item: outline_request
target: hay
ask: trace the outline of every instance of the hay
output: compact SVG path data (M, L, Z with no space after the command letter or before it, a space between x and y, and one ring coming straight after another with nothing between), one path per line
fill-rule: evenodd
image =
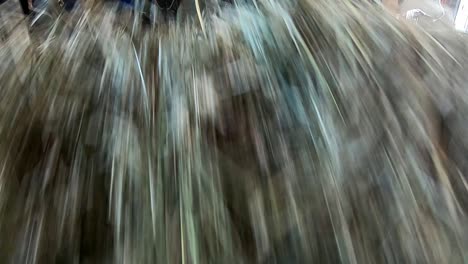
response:
M468 152L467 129L467 39L464 35L449 31L428 32L394 18L380 8L365 1L277 0L226 3L204 2L204 10L186 20L143 26L140 13L117 8L117 3L85 0L71 13L63 13L52 3L36 19L28 40L13 30L0 49L1 70L0 75L0 258L3 263L422 263L465 263L468 251L466 222L468 170L464 158Z

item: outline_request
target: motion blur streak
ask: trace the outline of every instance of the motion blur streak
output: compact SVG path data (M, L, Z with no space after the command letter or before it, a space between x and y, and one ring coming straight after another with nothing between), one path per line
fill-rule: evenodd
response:
M37 8L35 15L16 22L2 11L0 67L0 263L101 263L158 264L319 263L466 263L468 257L467 209L468 141L468 37L450 30L432 32L390 15L378 4L353 0L318 0L196 1L196 11L160 22L136 8L129 8L113 1L81 0L67 13L54 1Z

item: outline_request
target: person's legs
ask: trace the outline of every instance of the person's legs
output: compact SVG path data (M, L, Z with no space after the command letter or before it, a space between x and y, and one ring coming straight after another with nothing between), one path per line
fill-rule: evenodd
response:
M29 15L31 12L30 8L29 10L29 5L28 0L19 0L20 5L22 10L25 15Z
M65 0L64 3L64 9L69 12L72 11L76 3L76 0Z

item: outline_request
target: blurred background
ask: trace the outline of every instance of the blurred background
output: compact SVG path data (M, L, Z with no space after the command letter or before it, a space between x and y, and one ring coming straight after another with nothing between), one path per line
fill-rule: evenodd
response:
M464 0L383 0L382 3L388 10L396 15L409 19L418 20L418 21L425 20L425 22L435 24L443 23L454 27L460 31L466 31L467 25L467 19L468 17L465 8L465 6L468 1Z
M468 263L468 230L466 226L468 207L468 142L467 37L450 29L467 32L468 0L381 0L359 0L182 0L174 11L172 1L145 1L140 7L129 0L0 0L0 263L123 263L299 264L304 263Z

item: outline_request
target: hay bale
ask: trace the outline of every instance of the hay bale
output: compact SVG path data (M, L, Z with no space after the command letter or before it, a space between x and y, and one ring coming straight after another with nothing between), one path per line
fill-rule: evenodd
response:
M448 31L429 32L396 19L376 5L348 0L333 2L323 0L203 2L203 12L175 20L143 27L140 12L118 10L116 2L82 1L72 13L64 14L53 4L46 9L42 26L34 29L34 41L26 42L18 37L7 39L0 51L0 60L9 66L0 68L0 257L7 263L317 263L463 263L468 247L464 224L467 205L465 121L464 113L468 105L466 90L467 36ZM24 45L20 52L8 53L2 51L17 48Z

